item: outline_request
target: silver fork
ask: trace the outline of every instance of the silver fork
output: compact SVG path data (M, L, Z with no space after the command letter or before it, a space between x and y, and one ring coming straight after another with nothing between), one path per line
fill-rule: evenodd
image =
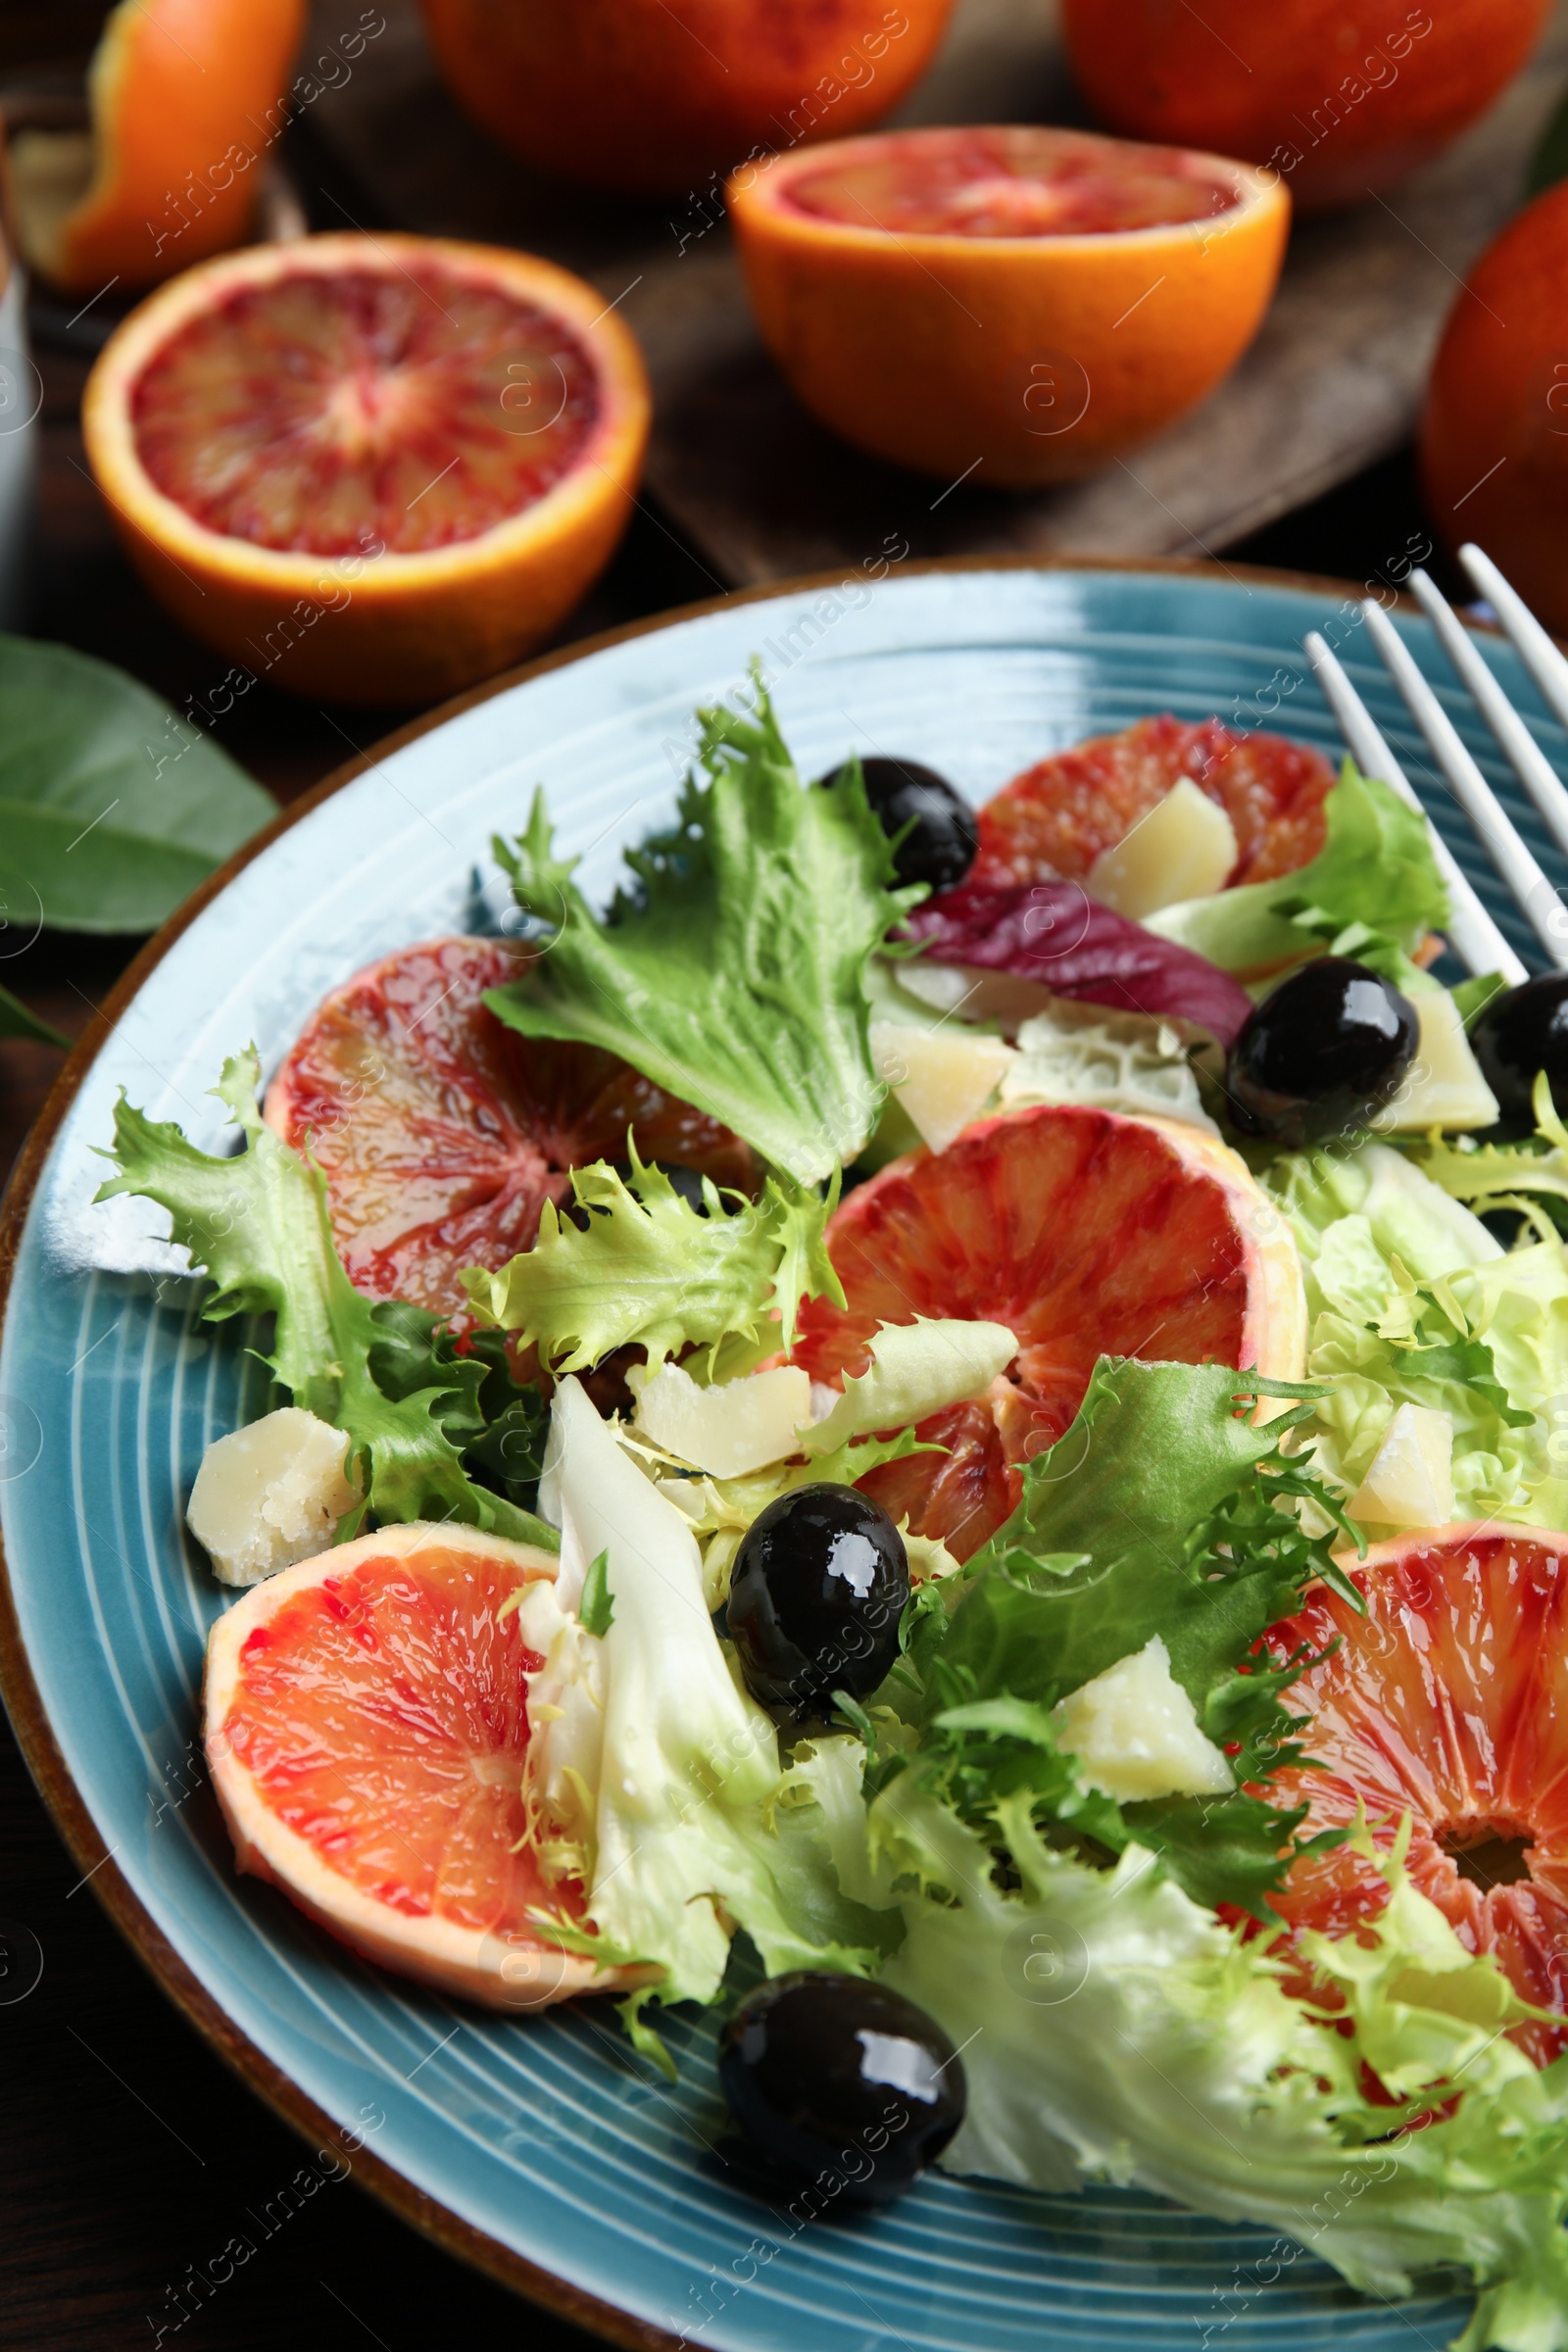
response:
M1568 906L1516 830L1382 606L1368 598L1360 608L1371 638L1454 795L1554 966L1568 970ZM1457 674L1477 705L1558 847L1568 854L1568 791L1503 691L1476 644L1429 576L1417 568L1408 581ZM1552 711L1568 726L1568 662L1483 550L1468 544L1459 551L1466 572L1494 611ZM1386 781L1415 808L1420 802L1344 667L1320 634L1309 632L1302 645L1358 766ZM1437 829L1431 828L1437 858L1451 899L1449 936L1455 953L1473 973L1496 970L1511 984L1528 977L1524 963L1501 934Z

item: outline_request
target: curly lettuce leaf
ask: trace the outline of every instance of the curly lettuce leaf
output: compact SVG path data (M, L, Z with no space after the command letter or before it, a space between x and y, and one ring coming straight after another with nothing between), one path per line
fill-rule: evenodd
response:
M534 1245L497 1273L466 1269L464 1282L480 1318L539 1348L540 1357L560 1373L581 1371L621 1346L641 1344L652 1368L689 1345L716 1350L727 1339L760 1345L771 1317L779 1324L771 1344L792 1345L800 1298L824 1294L842 1306L843 1293L825 1248L825 1225L838 1197L837 1176L826 1197L788 1188L771 1177L758 1204L702 1177L701 1210L678 1192L663 1169L640 1163L632 1144L629 1179L604 1161L571 1171L574 1203L584 1222L563 1219L547 1201Z
M269 1129L257 1106L260 1065L254 1048L226 1062L216 1093L245 1135L245 1150L233 1157L214 1158L194 1149L175 1123L154 1122L120 1098L110 1157L121 1171L99 1189L99 1200L124 1193L148 1198L170 1212L172 1238L215 1287L203 1309L207 1321L269 1314L273 1318L272 1348L263 1359L294 1401L347 1434L349 1474L362 1487L369 1511L380 1521L450 1520L554 1549L557 1535L530 1511L474 1481L465 1465L465 1449L483 1439L476 1410L481 1382L425 1354L428 1381L413 1386L394 1373L392 1394L376 1383L371 1358L408 1368L411 1346L419 1378L416 1336L407 1319L389 1318L351 1285L334 1249L323 1177ZM357 1532L357 1513L339 1522L339 1541Z
M602 921L570 879L575 861L558 858L541 793L515 849L495 843L521 908L554 932L550 951L524 980L489 993L485 1001L506 1023L528 1036L576 1040L611 1050L671 1093L722 1120L800 1185L823 1182L865 1144L882 1099L870 1053L866 965L890 929L926 891L892 888L893 855L853 761L828 784L808 789L799 777L759 678L749 714L722 707L702 712L701 780L688 779L675 828L629 857L640 889Z
M1280 2269L1304 2245L1368 2294L1401 2299L1427 2275L1454 2268L1482 2291L1475 2318L1454 2352L1553 2352L1568 2342L1568 2058L1539 2073L1498 2029L1529 2015L1491 1957L1466 1952L1439 1912L1407 1883L1400 1852L1370 1856L1391 1880L1391 1902L1362 1938L1312 1947L1324 1994L1345 1998L1348 2032L1326 2029L1315 2003L1289 1998L1263 1937L1243 1941L1130 1846L1112 1872L1090 1869L1043 1841L1017 1799L1002 1815L1017 1889L999 1887L989 1841L928 1796L906 1792L897 1808L880 1799L871 1816L884 1876L932 1889L904 1899L906 1938L883 1976L935 2016L963 2052L969 2094L966 2122L942 2160L946 2167L1060 2193L1088 2178L1139 2185L1224 2220L1257 2223L1281 2232ZM1363 2060L1396 2089L1394 2107L1366 2098Z
M518 1383L513 1375L504 1336L492 1330L456 1335L437 1314L403 1300L378 1301L372 1310L377 1335L368 1354L372 1377L384 1396L398 1401L429 1389L438 1393L431 1411L473 1472L511 1501L532 1512L535 1504L549 1422L549 1402L539 1389Z
M733 1925L746 1928L770 1974L809 1964L865 1972L885 1949L885 1928L841 1894L815 1808L795 1794L786 1804L775 1725L745 1690L717 1639L703 1589L697 1545L688 1523L645 1479L573 1377L556 1389L552 1449L564 1522L560 1577L525 1591L517 1610L525 1640L544 1659L528 1685L534 1728L525 1765L524 1794L542 1860L583 1881L587 1921L607 1947L659 1968L661 2000L711 2000L724 1975ZM596 1570L614 1606L584 1640ZM657 2056L657 2045L643 2027L641 2046Z
M1307 1371L1324 1389L1301 1432L1320 1473L1352 1494L1365 1477L1400 1403L1442 1410L1453 1424L1452 1480L1456 1514L1560 1527L1568 1504L1562 1434L1568 1423L1568 1255L1555 1238L1505 1251L1475 1214L1425 1173L1437 1147L1409 1155L1373 1143L1348 1152L1282 1154L1264 1178L1291 1222L1301 1253L1309 1309Z
M1479 1212L1497 1207L1521 1211L1541 1230L1543 1208L1550 1228L1568 1228L1568 1133L1554 1103L1548 1075L1539 1070L1532 1093L1536 1135L1507 1143L1480 1143L1466 1135L1449 1141L1436 1134L1411 1149L1411 1156L1426 1175L1453 1199L1468 1203Z
M1424 984L1409 958L1429 931L1442 931L1450 917L1446 892L1436 862L1425 820L1383 781L1363 775L1348 758L1324 803L1326 834L1323 850L1305 867L1267 882L1245 885L1163 909L1149 917L1147 927L1235 973L1264 973L1325 950L1365 961L1404 987Z
M1295 1609L1306 1585L1321 1578L1353 1594L1320 1540L1307 1534L1292 1505L1315 1487L1279 1449L1292 1414L1261 1429L1236 1413L1248 1377L1227 1368L1101 1359L1076 1421L1056 1446L1025 1468L1020 1505L964 1573L918 1607L909 1627L907 1654L885 1689L919 1728L919 1745L872 1768L875 1787L908 1776L973 1826L998 1818L1004 1802L1023 1800L1032 1818L1117 1852L1139 1842L1199 1901L1236 1903L1261 1919L1272 1916L1267 1898L1296 1855L1304 1807L1284 1811L1246 1788L1301 1759L1300 1724L1281 1702L1308 1659L1266 1670L1250 1653L1266 1628ZM1238 1787L1226 1795L1175 1796L1120 1804L1087 1788L1071 1755L1059 1750L1050 1713L1055 1703L1158 1635L1205 1737L1229 1751Z

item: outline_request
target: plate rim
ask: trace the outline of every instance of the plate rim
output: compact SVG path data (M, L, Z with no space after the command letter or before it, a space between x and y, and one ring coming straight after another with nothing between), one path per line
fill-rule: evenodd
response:
M346 760L291 803L212 873L136 954L70 1053L25 1139L0 1200L0 1332L5 1324L14 1273L31 1201L61 1128L107 1039L147 981L188 927L249 864L318 807L387 757L499 694L630 641L738 607L842 585L842 564L677 606L579 640L500 673L394 729ZM0 1534L0 1695L28 1773L58 1835L124 1942L173 2007L249 2089L306 2141L319 2145L332 2127L326 2112L252 2041L170 1942L110 1856L56 1738L28 1660ZM635 2352L682 2352L684 2339L574 2285L467 2222L364 2144L354 2160L361 2184L437 2247L568 2323ZM1371 591L1344 577L1215 560L1027 555L964 556L906 561L894 576L1004 572L1118 574L1129 578L1179 576L1357 600ZM1407 593L1395 590L1395 608L1421 618L1421 609Z

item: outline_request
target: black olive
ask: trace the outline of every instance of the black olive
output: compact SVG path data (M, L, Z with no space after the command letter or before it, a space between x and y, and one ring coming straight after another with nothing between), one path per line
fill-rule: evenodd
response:
M848 1487L826 1483L796 1488L767 1506L746 1532L733 1566L726 1621L749 1688L763 1704L805 1714L839 1690L860 1698L876 1689L897 1659L901 1616L910 1592L906 1544L888 1514L868 1497Z
M838 2192L858 2202L880 2203L902 2194L951 2140L963 2118L967 2092L962 2065L948 2035L923 2010L890 1988L850 1975L805 1970L768 1981L746 1997L721 2031L719 2076L734 2115L754 2146L768 2162L792 2173L828 2174Z
M872 756L861 762L868 803L890 838L913 818L912 827L895 852L895 870L900 884L924 882L939 890L955 886L965 877L979 849L975 811L938 772L914 761ZM844 772L840 768L821 781L831 784Z
M1506 1119L1531 1119L1533 1114L1532 1094L1537 1074L1544 1068L1557 1101L1568 1101L1568 972L1540 975L1493 998L1476 1022L1470 1038L1477 1058Z
M1231 1118L1244 1133L1270 1137L1292 1146L1326 1140L1366 1125L1374 1113L1392 1101L1413 1060L1419 1037L1418 1015L1409 1001L1385 978L1352 959L1330 956L1313 961L1288 977L1250 1015L1230 1051L1226 1083Z

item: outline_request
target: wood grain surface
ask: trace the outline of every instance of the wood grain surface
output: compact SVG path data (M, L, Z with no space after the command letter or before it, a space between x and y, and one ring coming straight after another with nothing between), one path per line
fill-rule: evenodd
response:
M1051 492L1016 494L941 486L860 456L816 425L795 400L757 338L732 249L710 188L661 207L612 202L536 178L460 116L435 75L414 0L378 0L389 24L321 122L321 136L358 177L384 220L415 229L523 245L582 271L620 305L647 351L657 403L647 484L723 585L742 585L870 560L893 538L918 556L966 553L1215 554L1357 472L1410 434L1436 339L1467 266L1518 203L1526 161L1568 73L1568 6L1559 5L1538 58L1485 119L1441 160L1394 191L1337 218L1297 222L1279 294L1258 338L1230 380L1185 420L1095 479ZM1054 0L958 0L946 49L896 122L1084 121L1057 37Z

